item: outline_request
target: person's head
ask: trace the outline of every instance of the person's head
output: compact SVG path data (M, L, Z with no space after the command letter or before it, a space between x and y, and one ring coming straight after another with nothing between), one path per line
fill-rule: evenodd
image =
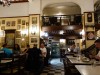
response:
M40 47L43 48L45 47L44 43L41 43Z
M27 45L27 48L30 48L30 45Z
M4 48L8 46L7 45L6 43L4 44L3 45Z
M97 39L94 43L96 48L100 49L100 39Z
M37 48L37 44L34 44L33 47Z

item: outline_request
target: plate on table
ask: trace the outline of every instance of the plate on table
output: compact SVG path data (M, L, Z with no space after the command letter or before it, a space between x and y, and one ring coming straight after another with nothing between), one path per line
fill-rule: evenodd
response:
M89 62L90 61L89 58L84 57L82 60L84 62Z

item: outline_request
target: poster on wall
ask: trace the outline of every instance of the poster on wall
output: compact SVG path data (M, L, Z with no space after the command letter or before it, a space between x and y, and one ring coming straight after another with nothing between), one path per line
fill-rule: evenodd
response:
M85 22L85 26L94 26L94 13L92 12L84 12L84 17L85 21L84 19Z

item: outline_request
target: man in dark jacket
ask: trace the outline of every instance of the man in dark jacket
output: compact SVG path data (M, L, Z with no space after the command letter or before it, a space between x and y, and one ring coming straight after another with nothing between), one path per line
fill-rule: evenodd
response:
M37 48L37 46L38 45L34 44L34 47L29 49L27 52L28 53L28 57L26 63L26 68L25 66L26 70L33 72L34 72L34 75L40 75L41 71L42 71L43 65L41 54L41 50Z

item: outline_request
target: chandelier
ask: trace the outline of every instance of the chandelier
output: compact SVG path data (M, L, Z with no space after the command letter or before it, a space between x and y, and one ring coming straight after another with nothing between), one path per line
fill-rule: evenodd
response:
M0 0L0 5L6 6L10 6L11 5L10 1L12 0Z

